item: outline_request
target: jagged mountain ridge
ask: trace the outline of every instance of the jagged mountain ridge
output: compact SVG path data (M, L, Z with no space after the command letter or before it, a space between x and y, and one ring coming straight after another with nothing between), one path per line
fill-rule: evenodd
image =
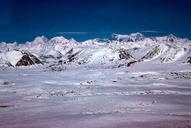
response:
M191 41L187 39L183 39L176 37L172 35L160 37L146 37L140 33L135 33L128 35L112 34L112 39L95 39L89 40L82 42L78 42L73 39L69 40L61 36L59 37L55 37L49 40L45 36L37 37L31 42L26 42L25 44L7 43L0 43L0 66L24 66L38 64L45 64L61 62L65 64L96 64L119 63L144 62L165 63L185 63L190 62L189 58L191 57Z

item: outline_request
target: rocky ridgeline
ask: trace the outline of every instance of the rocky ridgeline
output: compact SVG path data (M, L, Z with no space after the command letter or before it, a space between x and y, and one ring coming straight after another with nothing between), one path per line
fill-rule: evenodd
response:
M100 64L115 63L119 63L119 67L125 65L130 66L136 63L143 62L147 62L168 63L191 63L191 44L190 40L178 38L172 35L160 37L146 37L140 33L134 33L130 35L113 34L111 39L97 39L89 40L82 42L78 42L73 39L69 40L62 37L55 37L49 40L45 36L35 38L35 40L31 42L27 42L24 44L18 44L14 43L12 44L4 43L0 43L0 66L8 67L11 66L13 67L18 66L25 66L39 64L56 64L54 63L63 64Z

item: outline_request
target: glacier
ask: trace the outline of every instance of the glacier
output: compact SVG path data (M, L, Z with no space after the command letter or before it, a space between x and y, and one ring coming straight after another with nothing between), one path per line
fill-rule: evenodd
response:
M113 34L111 39L91 39L81 42L79 42L74 39L67 39L61 36L48 39L44 36L37 37L32 41L28 41L23 44L0 42L0 128L34 128L38 127L47 128L74 128L78 127L89 128L153 128L187 128L191 127L191 40L185 39L170 35L158 37L147 37L140 33L133 33L129 35Z

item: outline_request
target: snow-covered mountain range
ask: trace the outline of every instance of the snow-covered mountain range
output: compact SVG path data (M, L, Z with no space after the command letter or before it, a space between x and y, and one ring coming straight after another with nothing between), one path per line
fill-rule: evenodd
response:
M78 42L73 39L69 40L61 36L59 37L55 37L49 40L45 36L37 37L31 42L27 42L23 44L11 43L0 43L0 66L2 67L13 66L11 67L20 66L25 66L37 64L50 64L54 63L65 64L100 64L113 63L122 64L127 66L131 66L131 64L148 62L155 63L170 63L191 64L191 41L187 39L178 38L173 35L164 36L160 37L146 37L140 33L134 33L129 35L112 34L112 39L92 39L82 42Z

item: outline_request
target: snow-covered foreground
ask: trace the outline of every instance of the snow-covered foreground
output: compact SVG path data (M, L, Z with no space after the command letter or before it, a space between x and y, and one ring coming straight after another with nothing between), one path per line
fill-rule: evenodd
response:
M187 66L166 64L165 66L157 64L144 64L142 65L135 65L131 67L119 67L104 65L63 65L59 67L59 71L52 71L52 68L45 66L20 67L18 68L2 70L0 74L0 127L3 128L55 128L111 128L147 128L151 127L170 128L191 128L191 68L188 64Z

